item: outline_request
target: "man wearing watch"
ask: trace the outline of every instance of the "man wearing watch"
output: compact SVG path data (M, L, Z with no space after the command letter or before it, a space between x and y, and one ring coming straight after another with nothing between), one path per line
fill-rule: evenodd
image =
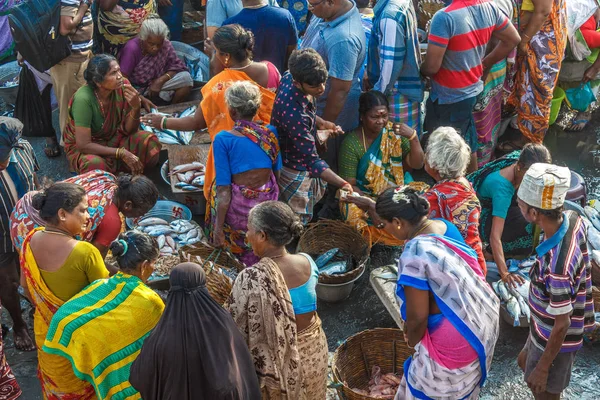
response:
M93 28L93 22L90 11L93 0L61 0L61 15L59 31L60 35L70 37L72 54L50 69L53 85L59 108L59 118L61 133L61 142L68 115L68 103L73 95L85 82L83 75L91 55Z

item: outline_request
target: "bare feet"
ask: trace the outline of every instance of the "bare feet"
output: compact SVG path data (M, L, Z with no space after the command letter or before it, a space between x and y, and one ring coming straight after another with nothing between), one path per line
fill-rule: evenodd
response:
M23 327L19 329L14 329L13 333L15 346L18 350L23 351L35 351L36 347L26 327Z

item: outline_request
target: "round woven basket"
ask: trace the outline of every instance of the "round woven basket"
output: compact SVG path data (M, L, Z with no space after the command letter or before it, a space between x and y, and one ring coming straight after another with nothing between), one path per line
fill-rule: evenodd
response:
M444 3L439 0L419 0L418 23L418 27L423 30L428 31L428 24L436 12L445 7Z
M221 305L225 303L231 293L233 282L238 273L245 267L230 254L224 250L216 249L203 241L195 244L182 247L180 251L181 262L193 262L203 266L206 276L206 284L209 294Z
M352 388L367 390L373 366L379 366L383 374L394 373L400 377L403 372L403 365L407 358L413 354L414 350L410 349L404 340L403 333L400 329L384 328L377 328L358 333L350 337L336 349L332 361L332 370L334 379L339 385L337 390L340 397L349 400L370 400L376 398L355 392Z
M600 312L600 288L596 287L597 286L592 286L592 295L594 306L595 313L596 312Z
M592 284L598 287L600 287L600 266L593 260L591 260L592 272Z
M325 252L338 247L344 254L353 255L358 264L353 270L343 274L332 275L324 274L319 274L319 283L332 284L338 284L345 283L357 277L362 273L369 258L370 250L369 244L359 232L344 222L332 220L322 220L309 226L300 239L297 246L297 252L307 253L312 255L325 253Z

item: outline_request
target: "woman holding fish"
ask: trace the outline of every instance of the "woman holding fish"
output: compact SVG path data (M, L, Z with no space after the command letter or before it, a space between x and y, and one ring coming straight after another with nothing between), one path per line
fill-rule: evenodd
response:
M275 128L260 121L252 122L261 104L261 93L257 85L248 81L241 81L233 83L225 92L229 115L236 123L231 131L222 131L216 135L213 144L213 153L215 157L216 179L212 185L206 222L209 227L211 241L214 246L227 248L247 266L251 266L259 260L246 241L246 235L249 211L256 205L265 201L278 199L279 191L275 175L281 168L281 157L279 153L279 146Z
M506 264L505 255L529 255L533 249L534 225L526 221L522 215L517 204L516 193L527 170L535 163L551 163L551 155L547 148L541 144L528 144L520 151L516 151L489 163L467 177L473 185L482 207L479 230L482 241L489 244L489 250L497 267L500 279L511 286L516 286L524 282L523 278L518 273L510 273ZM490 279L497 280L497 276L493 276L490 269Z
M257 84L261 94L262 100L255 119L261 121L270 121L276 91L281 77L276 68L270 62L252 62L252 51L254 44L254 35L237 24L224 26L218 29L213 37L214 53L214 59L224 70L213 77L202 89L202 100L198 111L194 115L183 118L168 118L158 114L150 114L143 117L142 122L151 127L181 131L194 131L207 128L213 142L218 132L231 130L235 124L228 112L228 108L225 98L225 90L236 81L250 81ZM207 158L204 188L205 199L210 200L210 191L216 175L214 163L213 149L212 145Z
M389 188L377 198L376 212L385 222L384 229L399 240L405 240L406 244L398 263L397 295L401 304L401 313L405 323L404 328L406 344L414 348L414 353L404 365L404 375L395 399L433 398L476 399L489 371L498 334L499 314L499 301L485 280L474 251L463 242L447 236L445 224L438 221L428 219L429 207L428 201L409 188Z
M98 169L113 173L128 171L136 175L143 173L146 168L155 166L158 161L161 144L153 133L139 130L141 102L139 94L122 76L119 65L113 56L103 54L92 58L84 74L87 83L76 92L69 105L69 115L63 136L65 144L65 150L71 169L79 174Z
M248 240L260 261L251 268L247 268L239 274L234 284L230 298L225 306L231 313L242 333L253 356L263 400L268 399L312 400L326 398L328 361L327 341L317 314L316 286L318 279L318 269L311 257L305 254L288 254L286 247L294 237L302 233L304 227L298 217L286 203L267 200L251 209L248 221Z
M388 187L403 185L405 181L404 168L422 169L424 156L416 131L403 124L392 124L389 120L389 105L386 96L380 92L372 90L361 95L359 101L360 126L346 136L340 150L339 175L353 186L354 192L364 196L375 198ZM358 230L371 244L378 243L394 246L402 243L387 233L382 229L381 221L368 214L352 203L342 202L340 206L342 215L347 222Z
M58 183L32 196L31 204L36 210L45 228L40 227L28 232L24 241L21 256L21 284L35 309L34 320L35 341L38 351L38 375L45 399L64 399L68 398L84 400L97 398L93 387L76 376L68 360L45 351L43 346L52 318L60 307L92 282L108 277L109 273L98 250L92 244L73 238L84 234L89 220L87 196L83 187L70 183Z
M152 181L143 175L133 176L125 174L117 177L107 172L96 170L82 175L67 179L64 183L79 185L87 196L89 218L86 223L86 228L79 237L84 241L91 242L99 251L103 258L107 255L109 245L117 238L122 229L121 213L125 217L136 218L146 214L156 203L158 199L158 190ZM21 199L17 203L11 217L11 239L16 249L20 250L26 236L33 230L41 226L45 226L46 222L33 204L33 200L38 192L29 192Z

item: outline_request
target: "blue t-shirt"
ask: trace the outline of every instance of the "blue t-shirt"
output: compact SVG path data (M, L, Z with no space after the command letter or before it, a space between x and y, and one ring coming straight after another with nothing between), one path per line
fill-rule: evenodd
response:
M226 19L233 17L240 12L243 8L241 0L207 0L206 7L206 25L210 27L221 27ZM279 7L277 0L267 0L268 4L272 6Z
M285 64L288 46L297 46L298 36L295 21L291 14L288 10L282 8L267 5L257 9L249 9L245 8L236 15L224 21L223 25L238 24L254 33L255 39L255 44L253 49L254 61L269 61L275 65L282 74L286 69Z
M327 66L330 77L345 81L352 81L352 85L343 108L335 122L342 127L344 131L350 131L358 126L358 102L361 92L361 81L360 72L364 64L366 56L366 36L358 10L355 5L348 12L332 21L327 21L313 16L302 41L301 48L312 48L320 54ZM317 99L317 115L323 115L330 89L330 80L327 80L325 93Z
M487 176L480 185L477 195L482 198L491 199L492 203L492 216L506 219L515 191L512 183L501 175L499 170Z
M446 231L443 236L454 240L460 243L466 244L466 243L463 237L457 227L451 222L447 220L439 218L433 218L432 220L436 221L440 221L444 223L446 226Z
M256 144L246 137L237 136L227 131L221 131L215 137L213 144L213 151L217 186L227 186L232 184L232 175L237 174L256 169L267 169L271 168L275 171L279 171L282 167L281 154L278 155L274 165L270 157ZM271 125L266 126L277 136L276 128Z

